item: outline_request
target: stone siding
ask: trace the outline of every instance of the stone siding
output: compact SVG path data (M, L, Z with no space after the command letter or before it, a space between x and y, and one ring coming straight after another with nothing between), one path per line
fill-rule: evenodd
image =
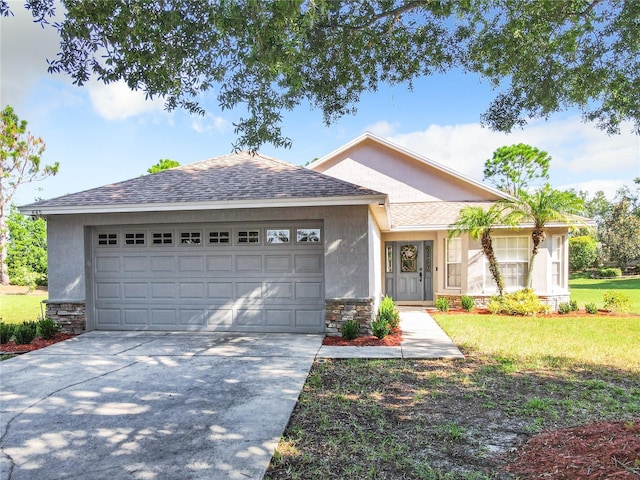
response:
M540 301L551 306L553 312L558 311L558 305L561 303L568 303L570 300L570 294L560 294L558 295L537 295ZM492 296L484 295L468 295L473 298L475 303L476 307L485 308ZM446 298L449 302L450 307L461 307L461 295L448 295L437 295L437 298Z
M350 320L356 320L359 324L359 331L360 335L371 335L372 331L371 325L375 315L373 298L365 298L355 299L352 298L348 299L325 299L325 333L329 336L341 336L341 325Z
M86 332L86 306L84 302L76 302L54 301L46 300L46 317L58 322L61 326L61 332L71 334L80 334Z

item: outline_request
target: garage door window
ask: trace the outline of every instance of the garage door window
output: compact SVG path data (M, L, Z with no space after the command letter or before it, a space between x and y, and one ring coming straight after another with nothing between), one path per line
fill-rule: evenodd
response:
M117 246L118 244L118 237L117 233L105 233L101 234L98 234L98 245L101 246Z
M201 232L180 232L180 244L187 246L197 246L201 245Z
M297 228L296 231L296 241L299 243L320 243L321 239L321 230L318 228Z
M242 230L237 232L237 240L238 244L260 244L260 230Z
M141 233L125 233L125 245L130 246L145 246L145 233L139 232Z
M152 244L154 245L171 246L173 243L173 237L172 232L154 232L152 235Z
M267 244L282 244L290 242L290 229L267 229Z
M209 231L209 244L218 244L229 245L231 237L229 231Z

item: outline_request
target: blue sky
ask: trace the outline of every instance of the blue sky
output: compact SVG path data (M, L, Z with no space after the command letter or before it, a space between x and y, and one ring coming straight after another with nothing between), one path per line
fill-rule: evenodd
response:
M235 137L232 124L239 118L235 112L220 111L213 95L201 99L208 113L205 117L192 116L182 111L165 112L161 100L145 101L143 93L130 91L122 84L106 86L93 81L83 87L74 86L67 77L47 73L46 58L55 58L58 42L54 31L33 24L21 1L11 1L15 17L0 19L0 99L2 106L11 105L19 116L29 122L29 130L46 141L43 163L60 162L60 173L55 177L21 188L14 199L15 204L29 203L37 197L49 198L139 176L161 158L170 158L185 164L229 153ZM547 120L534 121L527 127L507 135L480 127L479 119L494 95L487 83L475 76L453 73L421 79L410 92L404 85L384 86L377 92L363 94L356 115L346 117L328 127L323 124L321 112L304 105L284 114L284 133L294 141L292 149L275 149L267 144L260 152L299 165L330 152L368 130L480 181L484 162L497 147L523 142L545 150L551 155L551 183L558 188L574 187L592 192L603 189L610 198L621 185L631 186L635 177L640 176L640 138L632 133L630 124L624 125L622 135L608 136L593 125L582 123L576 111L563 112Z

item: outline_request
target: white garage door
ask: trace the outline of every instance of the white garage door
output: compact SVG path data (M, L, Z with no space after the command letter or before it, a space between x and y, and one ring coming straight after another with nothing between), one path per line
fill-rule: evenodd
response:
M155 225L95 228L93 234L93 307L96 330L210 330L260 332L322 332L324 328L324 265L322 224L277 223L242 225L190 224L166 226Z

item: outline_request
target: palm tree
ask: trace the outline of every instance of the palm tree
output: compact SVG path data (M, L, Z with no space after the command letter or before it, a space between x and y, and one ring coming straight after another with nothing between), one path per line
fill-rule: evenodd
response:
M472 239L476 240L480 239L483 251L489 263L489 269L498 289L499 295L503 296L504 283L493 248L491 233L493 227L504 222L502 211L498 206L494 205L487 210L479 206L469 206L462 209L459 214L458 219L454 224L450 226L449 237L459 236L462 233L468 233Z
M545 186L531 193L524 190L520 191L515 199L502 202L509 211L506 217L509 223L517 224L525 222L534 224L531 235L533 246L528 268L526 284L531 288L533 265L541 243L546 239L546 228L550 222L559 222L572 225L579 223L584 223L577 215L583 211L585 201L572 193L553 189L547 183Z

